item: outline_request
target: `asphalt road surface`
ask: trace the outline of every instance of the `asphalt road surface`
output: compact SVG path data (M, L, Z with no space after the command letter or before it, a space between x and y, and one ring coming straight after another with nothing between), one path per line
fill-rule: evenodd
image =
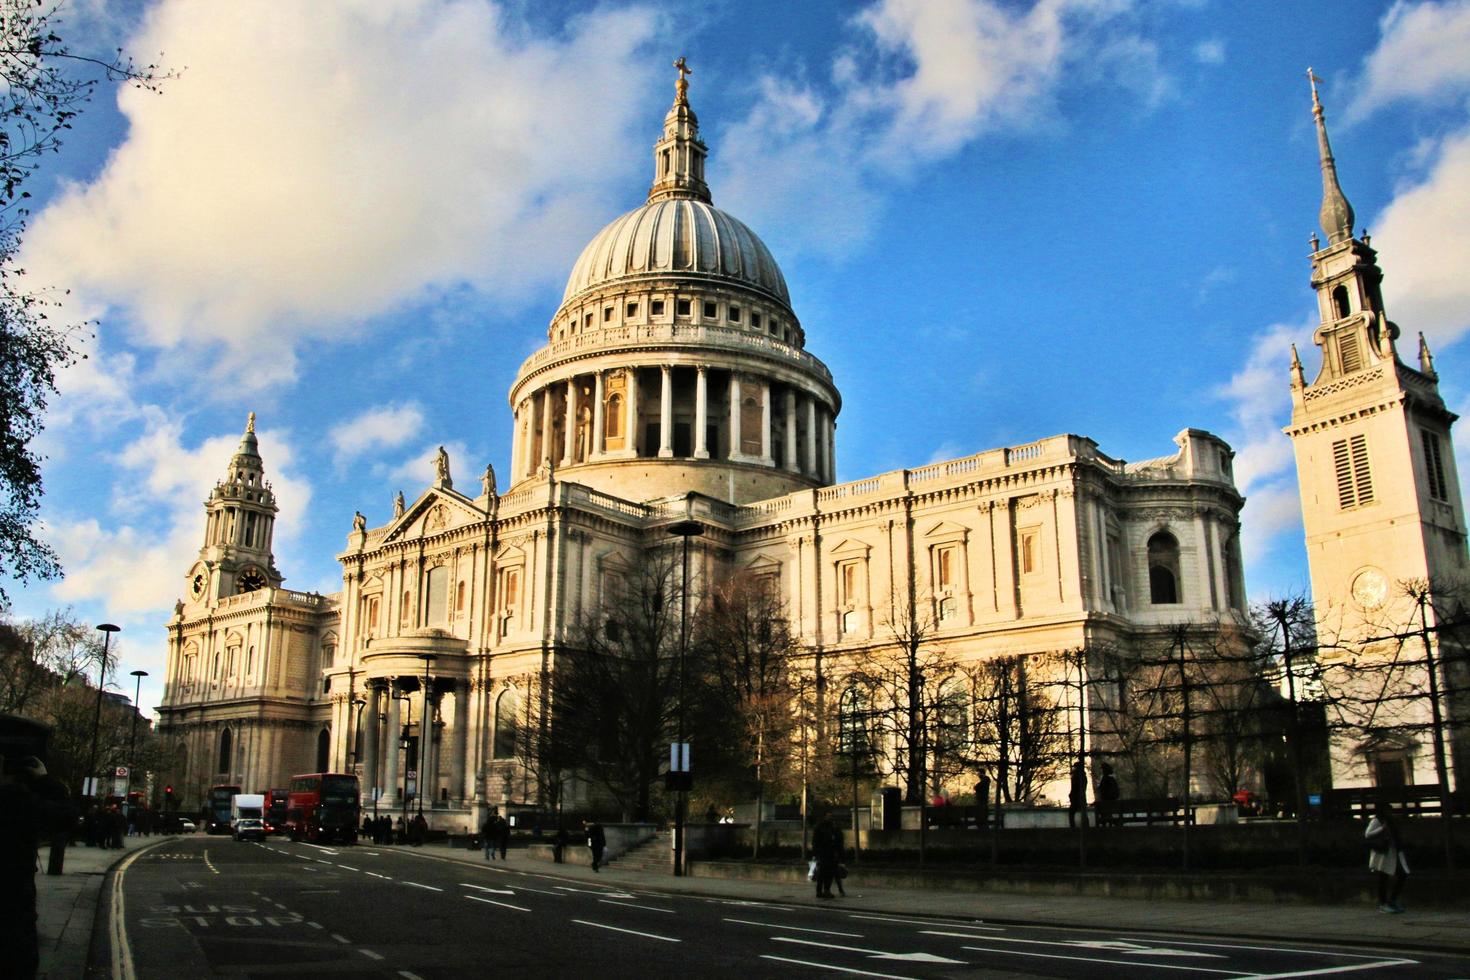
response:
M658 893L656 887L625 889L520 867L463 863L406 847L321 847L274 838L263 844L235 842L227 838L179 838L145 851L119 867L108 890L106 968L115 978L356 976L431 980L497 973L515 976L630 977L980 977L1274 978L1336 976L1403 978L1470 976L1467 958L1323 948L1299 944L993 924L973 919L942 920L865 912L851 903L813 908Z

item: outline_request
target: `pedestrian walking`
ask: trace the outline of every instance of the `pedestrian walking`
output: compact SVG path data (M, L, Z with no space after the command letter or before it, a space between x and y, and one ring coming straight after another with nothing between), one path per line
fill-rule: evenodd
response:
M496 841L501 861L507 860L507 854L511 831L509 820L503 816L497 816Z
M823 818L814 830L812 842L812 855L816 862L816 894L818 898L833 898L831 891L841 859L843 845L841 833L829 815Z
M1117 807L1120 796L1120 788L1112 766L1107 763L1102 763L1102 776L1099 783L1096 802L1097 818L1097 826L1112 826L1117 818Z
M494 823L500 816L500 812L494 807L490 807L490 813L485 814L485 822L479 826L479 841L485 849L485 861L495 861L495 840L498 830Z
M396 821L395 830L395 843L400 844L406 843L407 835L407 825L404 817L400 816Z
M586 828L588 845L591 851L592 861L592 868L595 872L599 871L603 858L606 846L606 838L604 829L599 822L593 821Z
M565 848L569 842L569 836L566 831L565 827L559 827L554 839L553 852L554 862L559 864L564 862L564 854Z
M1069 799L1068 822L1070 827L1076 827L1076 821L1080 818L1081 824L1084 828L1088 826L1087 805L1087 773L1083 762L1080 758L1073 766L1071 770L1071 783Z
M1369 848L1369 868L1376 876L1380 912L1397 914L1404 911L1399 901L1409 868L1398 826L1389 803L1380 798L1365 833L1365 840Z
M65 787L49 774L36 756L0 758L0 950L4 951L0 966L0 976L34 977L39 961L35 876L39 842L65 830L70 825L72 812Z
M975 786L975 804L977 808L977 829L987 829L989 821L989 805L991 782L988 773L982 772Z
M412 823L412 846L419 847L424 843L426 838L428 827L427 822L422 813L417 814Z

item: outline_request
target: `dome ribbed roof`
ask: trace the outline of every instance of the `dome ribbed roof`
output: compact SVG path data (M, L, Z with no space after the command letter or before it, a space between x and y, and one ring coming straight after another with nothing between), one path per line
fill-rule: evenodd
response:
M737 219L702 200L677 198L652 201L612 221L587 244L571 271L564 295L563 306L584 292L627 277L686 275L728 280L763 291L790 306L787 284L768 248L752 230Z

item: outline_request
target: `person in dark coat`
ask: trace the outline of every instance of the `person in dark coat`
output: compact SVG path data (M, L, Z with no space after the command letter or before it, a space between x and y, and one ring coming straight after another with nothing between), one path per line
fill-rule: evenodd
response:
M604 829L600 823L593 821L586 826L587 842L591 851L592 861L592 868L595 872L599 871L603 858L606 846L606 838Z
M1075 827L1079 817L1083 828L1088 827L1087 804L1087 797L1088 783L1086 769L1083 762L1080 758L1073 766L1071 770L1071 778L1068 817L1069 827Z
M989 821L989 808L991 781L987 772L981 772L975 787L975 804L977 808L977 828L982 830L988 827Z
M428 828L427 822L422 813L416 815L412 823L412 846L423 846L421 845L425 842Z
M480 829L484 858L487 861L493 860L497 848L498 838L498 809L492 807L485 817Z
M563 863L565 849L570 839L565 827L560 827L555 835L553 851L554 863Z
M1097 827L1112 826L1117 818L1117 807L1120 796L1120 788L1112 766L1107 763L1102 763L1102 776L1099 783L1096 801Z
M817 863L816 870L816 895L820 898L833 898L831 891L842 855L842 836L829 815L823 818L815 828L812 841L812 854Z
M503 816L498 817L496 842L501 860L505 861L507 857L508 846L511 834L511 827L507 818Z
M72 822L72 811L64 785L49 775L38 758L32 757L0 759L0 852L0 952L0 976L34 977L39 963L35 878L39 842L65 830Z

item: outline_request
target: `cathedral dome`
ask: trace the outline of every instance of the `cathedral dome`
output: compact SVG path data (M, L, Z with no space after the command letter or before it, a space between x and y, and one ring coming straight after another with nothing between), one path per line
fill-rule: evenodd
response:
M747 225L704 200L672 197L650 202L613 220L589 242L574 265L565 290L563 306L570 304L581 294L617 280L676 275L755 289L789 307L790 301L786 282L769 249Z

